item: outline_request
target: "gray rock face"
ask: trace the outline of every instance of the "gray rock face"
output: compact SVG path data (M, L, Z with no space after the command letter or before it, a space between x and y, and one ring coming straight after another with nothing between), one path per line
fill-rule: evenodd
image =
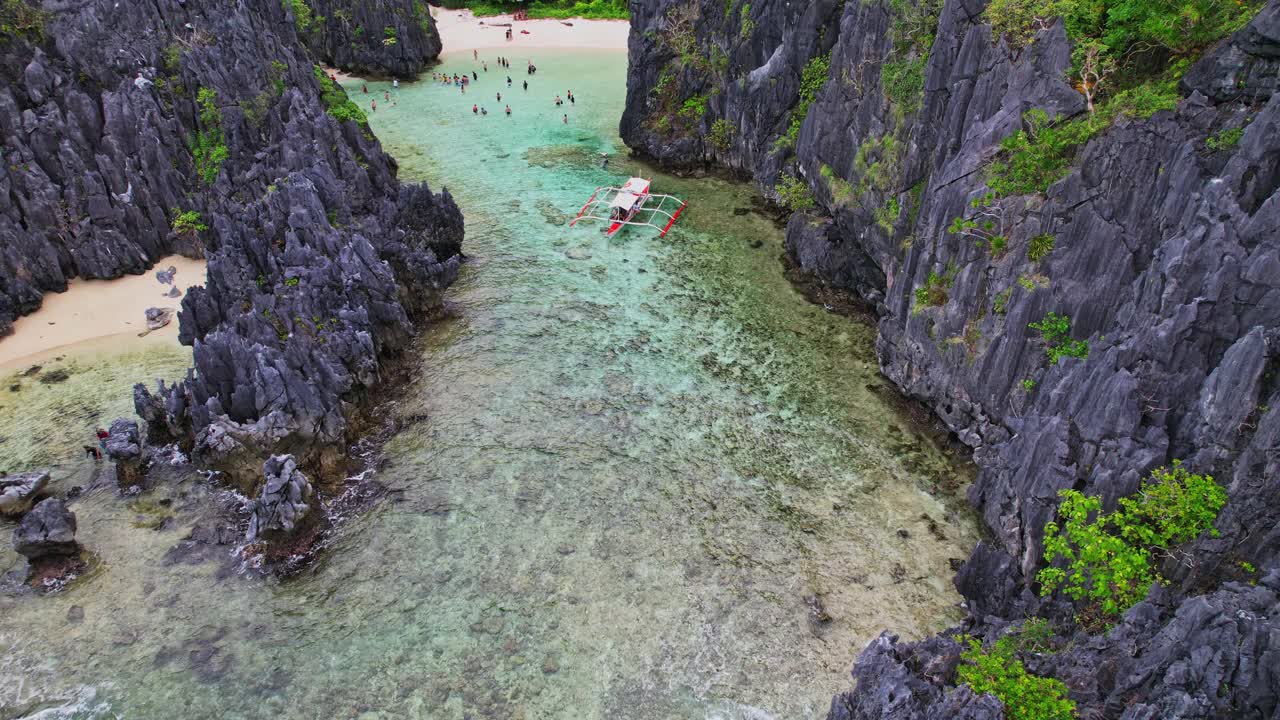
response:
M322 516L312 485L304 474L298 470L296 462L292 456L278 455L268 459L263 467L266 481L254 503L247 538L251 542L264 542L277 545L287 542L316 524Z
M77 527L75 514L69 511L60 499L48 498L37 504L33 510L25 515L13 535L13 544L16 551L31 561L54 557L76 555L79 551L79 546L75 540L75 535Z
M1110 638L1090 638L1077 652L1078 669L1041 662L1040 671L1066 679L1085 716L1192 718L1243 712L1252 717L1272 717L1275 697L1257 690L1254 668L1273 663L1266 598L1223 582L1241 579L1241 561L1267 572L1280 564L1280 382L1275 371L1280 335L1280 62L1280 2L1270 1L1245 29L1206 53L1182 78L1180 106L1145 119L1123 118L1080 150L1069 174L1042 194L1006 198L996 207L1010 241L999 255L945 229L987 191L985 167L1030 107L1069 117L1085 111L1084 101L1065 79L1072 49L1060 24L1042 31L1032 45L1016 53L981 24L983 2L944 1L923 73L923 92L916 102L890 101L881 85L886 62L904 59L891 45L894 11L880 3L848 3L831 15L824 4L753 3L751 33L734 23L742 7L700 2L685 34L710 58L721 48L728 61L709 68L675 64L679 3L651 0L635 8L624 140L677 168L713 161L752 176L769 192L783 170L804 180L818 207L788 225L787 251L803 269L866 300L880 315L877 347L882 371L908 395L927 403L973 450L980 472L969 494L994 538L979 545L956 579L971 614L965 629L986 636L1031 613L1067 620L1072 608L1040 599L1032 579L1042 563L1042 533L1064 487L1101 495L1108 504L1135 491L1144 474L1175 459L1218 478L1231 498L1217 521L1220 538L1202 538L1186 548L1195 564L1166 563L1162 571L1173 584L1158 601L1135 608ZM955 693L922 691L920 661L890 663L873 646L859 663L857 688L832 717L932 717ZM1048 362L1043 341L1028 325L1052 311L1071 318L1071 337L1090 342L1089 356ZM830 70L790 145L784 139L804 62L830 49ZM663 133L660 117L678 113L664 93L677 87L676 102L719 85L702 118ZM1151 658L1155 668L1119 691L1083 679L1105 667L1130 668L1132 658ZM1220 640L1189 626L1236 625L1241 611L1258 617ZM1235 146L1211 151L1205 139L1232 126L1245 129ZM1030 240L1052 235L1052 248L1033 260ZM1224 658L1225 672L1206 669L1206 657ZM912 658L917 646L890 649L895 657ZM1196 633L1197 646L1174 639L1178 632ZM729 133L710 149L717 126Z
M92 0L50 8L46 29L51 41L39 47L18 39L0 48L0 128L5 160L0 166L0 328L39 305L42 292L64 288L67 277L107 277L142 272L162 255L177 251L208 259L207 285L185 295L179 315L180 339L193 347L197 372L165 390L158 404L136 392L148 429L161 430L242 487L257 488L262 459L274 453L293 453L301 464L319 475L337 468L332 446L342 443L383 363L404 348L458 273L464 220L449 195L398 183L394 162L365 129L327 114L311 56L296 33L293 19L281 2L228 4L211 0L163 0L141 4ZM396 52L408 53L425 42L411 17L418 5L406 2L345 3L351 13L371 13L366 21L397 25ZM213 425L241 430L256 455L245 463L199 441ZM198 133L208 133L226 145L226 160L200 173L187 141ZM206 230L172 230L174 209L197 211ZM196 97L203 91L213 98L217 120L202 119ZM310 3L317 13L334 23L344 3Z
M148 463L144 451L143 442L137 422L126 418L120 418L113 421L108 429L109 435L104 442L104 450L108 457L115 463L118 487L129 488L139 486L145 481L145 471Z
M27 512L31 509L34 502L45 488L50 480L51 476L49 470L40 470L0 477L0 516L9 517L17 517Z
M347 0L310 0L309 4L316 19L314 29L299 32L308 47L322 62L363 75L414 78L437 58L442 48L441 41L425 0L366 0L358 3Z

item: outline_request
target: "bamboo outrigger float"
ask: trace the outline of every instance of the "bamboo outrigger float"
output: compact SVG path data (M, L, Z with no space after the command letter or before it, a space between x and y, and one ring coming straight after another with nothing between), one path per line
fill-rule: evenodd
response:
M650 192L650 180L632 177L620 187L601 187L596 190L575 218L570 222L571 226L584 219L606 221L610 225L604 232L611 237L627 225L647 226L660 231L659 237L664 237L673 225L688 203L670 195L654 194Z

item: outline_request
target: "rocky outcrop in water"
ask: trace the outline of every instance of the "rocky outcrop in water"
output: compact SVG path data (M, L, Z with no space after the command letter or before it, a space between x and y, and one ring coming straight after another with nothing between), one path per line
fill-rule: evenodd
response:
M117 485L123 490L142 486L145 481L147 459L144 454L143 440L137 422L126 418L120 418L113 421L108 430L109 434L102 444L106 455L115 463Z
M324 514L310 482L298 469L294 457L285 455L269 457L263 468L266 481L253 504L247 538L250 543L264 543L268 559L280 559L305 551L324 524Z
M32 511L25 515L13 534L13 543L16 551L31 561L52 557L72 555L79 552L79 544L74 540L77 527L75 514L69 511L61 500L54 498L47 498L36 505Z
M752 176L771 194L791 174L815 207L792 218L786 243L792 260L827 283L863 297L880 315L877 349L883 372L908 395L927 403L973 452L980 471L969 496L992 532L956 577L970 612L963 629L991 640L1016 620L1038 613L1075 638L1070 655L1025 660L1033 671L1065 679L1084 716L1189 718L1231 715L1269 717L1275 712L1273 630L1280 513L1280 377L1275 373L1280 341L1280 95L1274 94L1280 61L1280 3L1270 1L1248 27L1209 51L1182 76L1178 106L1146 117L1124 117L1079 149L1069 173L1043 193L1005 197L982 209L989 163L1031 107L1068 118L1085 112L1085 98L1066 81L1072 49L1060 23L1042 30L1029 47L1015 51L983 24L983 3L942 2L924 56L901 38L902 7L883 3L735 4L660 1L638 3L630 46L632 69L623 134L632 146L678 167L715 162ZM1215 525L1221 532L1184 548L1195 563L1166 562L1161 571L1172 585L1154 592L1105 637L1071 630L1072 606L1039 598L1033 576L1042 564L1042 534L1065 487L1101 496L1108 505L1136 491L1144 474L1175 459L1217 477L1230 498ZM854 693L836 701L832 717L936 717L955 696L952 673L928 670L941 649L882 638L863 654ZM1087 355L1048 361L1045 342L1029 326L1051 312L1070 317L1069 338L1089 342ZM1008 244L996 249L947 231L953 220L979 214L999 224ZM885 85L912 58L920 61L922 91L917 96ZM801 99L805 67L824 69L810 103ZM687 62L690 47L709 59L705 66ZM1223 130L1237 130L1235 143L1217 142ZM788 138L798 106L805 114Z
M301 35L309 48L324 63L363 75L414 78L437 58L442 48L441 41L425 0L375 0L360 2L345 0L305 0L311 18L305 23L295 15Z
M47 498L36 505L33 510L24 516L13 534L13 544L16 552L27 559L27 583L37 589L45 591L57 591L86 567L81 547L75 538L77 527L76 516L58 498Z
M272 456L264 465L265 483L254 505L248 533L249 541L269 541L286 537L296 531L314 510L314 494L310 482L298 469L293 456Z
M387 360L405 346L457 274L463 218L448 195L399 184L395 166L337 89L329 86L295 32L295 17L280 2L237 5L201 0L124 3L95 0L48 10L39 29L6 36L0 46L0 120L6 161L0 175L0 324L37 306L41 291L61 288L68 276L103 277L144 270L162 253L181 251L208 257L207 285L184 296L179 318L181 340L194 346L196 373L162 391L159 401L134 393L148 426L190 447L198 459L250 492L260 483L262 458L286 451L321 478L342 471L340 452ZM359 12L410 11L410 3L360 4ZM406 27L406 46L419 42Z
M0 477L0 517L18 517L29 511L49 483L51 476L48 470L35 471Z

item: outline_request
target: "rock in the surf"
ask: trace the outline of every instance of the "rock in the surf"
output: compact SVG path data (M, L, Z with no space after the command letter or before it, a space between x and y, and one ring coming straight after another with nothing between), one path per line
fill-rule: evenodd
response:
M48 470L39 470L0 478L0 516L17 517L29 511L40 494L46 487L51 477Z

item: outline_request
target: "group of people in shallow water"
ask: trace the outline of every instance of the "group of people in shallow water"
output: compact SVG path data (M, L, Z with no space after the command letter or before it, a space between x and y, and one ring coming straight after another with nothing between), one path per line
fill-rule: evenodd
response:
M457 86L464 95L470 83L479 79L479 72L472 70L469 77L467 73L433 73L432 77L433 81L446 85ZM473 103L472 110L473 115L485 116L489 114L487 108L477 103ZM473 50L473 60L481 62L481 67L484 72L488 71L487 62L479 59L478 50ZM496 61L499 66L508 68L511 66L509 58L499 56ZM567 90L565 96L570 104L576 104L576 98L571 89ZM554 103L559 108L567 102L557 93ZM528 64L528 74L536 73L536 65L530 60ZM503 104L503 93L499 90L495 95L495 99L498 104ZM512 111L510 104L504 104L504 114L511 117ZM513 85L513 79L508 74L505 79L508 89ZM523 90L528 91L530 83L526 80L522 82ZM568 115L564 114L561 119L564 124L568 124L569 120Z
M398 105L397 100L392 98L391 91L384 91L384 101L390 103L393 107ZM398 79L393 78L392 88L396 93L398 99ZM371 108L373 112L377 111L376 97L371 100ZM362 84L362 92L369 95L367 84ZM336 84L337 80L336 75L331 74L331 78Z

